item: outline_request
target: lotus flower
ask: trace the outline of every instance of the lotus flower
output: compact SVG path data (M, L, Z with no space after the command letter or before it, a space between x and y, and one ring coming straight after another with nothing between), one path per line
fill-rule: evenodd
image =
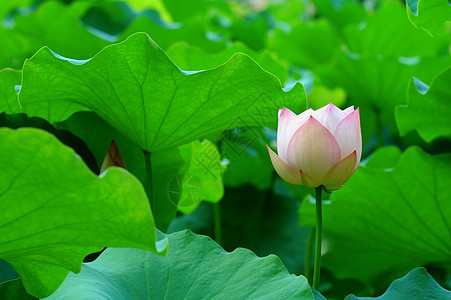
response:
M290 184L304 185L310 188L322 187L326 191L331 191L343 187L345 182L353 175L359 164L362 150L362 142L360 124L359 109L355 110L353 106L342 111L331 103L315 111L309 109L298 115L285 108L279 110L279 115L277 137L277 155L267 146L273 166L280 177Z

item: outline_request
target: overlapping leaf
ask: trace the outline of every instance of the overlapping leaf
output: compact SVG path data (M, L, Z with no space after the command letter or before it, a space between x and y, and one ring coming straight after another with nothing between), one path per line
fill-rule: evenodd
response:
M357 297L353 295L349 295L345 300L369 300L374 299L385 300L408 299L449 299L451 296L451 292L441 287L428 273L425 268L416 268L408 273L406 276L396 280L392 283L384 294L376 298L368 297Z
M439 0L407 0L406 3L407 11L409 18L415 26L417 26L421 28L427 32L432 35L437 35L446 34L445 32L446 26L450 24L451 20L450 21L451 8L450 4L445 1Z
M301 85L296 86L289 92L283 92L277 79L264 71L246 55L235 55L224 65L212 70L190 74L185 74L176 67L159 47L145 34L135 34L123 43L106 48L89 61L72 63L54 56L49 50L44 48L24 64L22 89L19 98L27 113L40 116L52 122L64 120L77 111L89 109L97 114L133 141L142 149L151 152L177 146L202 137L210 133L222 131L233 127L275 124L277 120L277 109L282 106L288 106L298 111L305 107L305 93Z
M308 299L313 299L313 295L305 278L301 276L290 275L283 266L278 258L272 255L261 259L248 250L240 248L231 253L227 253L208 237L196 235L188 231L183 231L168 235L170 245L168 253L164 258L146 251L135 249L107 249L94 263L84 264L82 272L78 275L70 274L59 290L48 299L166 299Z
M332 193L331 203L324 205L324 221L325 245L324 266L341 278L354 278L366 281L374 281L383 278L390 279L415 267L433 263L451 264L451 224L449 220L451 213L451 204L448 200L451 195L451 156L447 154L432 156L415 147L400 155L398 148L389 148L378 151L366 166L361 166L343 189ZM314 204L305 201L301 208L301 224L314 226Z
M0 208L2 215L0 222L0 258L10 263L21 277L25 287L30 294L39 297L47 296L56 290L70 270L79 273L82 259L89 253L101 250L104 246L119 247L135 247L157 252L154 223L145 192L137 179L122 169L112 168L101 178L94 175L71 149L63 145L49 133L36 129L23 129L15 130L4 128L0 130L0 145L2 145L0 184Z
M435 139L442 136L451 137L451 105L450 107L451 93L449 87L451 80L451 68L437 76L426 93L419 92L413 79L410 84L408 104L396 107L396 114L397 124L401 134L403 135L412 130L416 129L421 137L426 141L430 142Z

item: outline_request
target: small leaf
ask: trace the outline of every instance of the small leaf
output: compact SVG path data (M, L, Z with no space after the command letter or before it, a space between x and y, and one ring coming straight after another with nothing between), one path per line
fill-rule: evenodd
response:
M82 272L78 275L71 273L57 292L47 299L126 299L130 300L151 299L309 299L314 299L306 279L302 276L290 275L277 257L273 255L264 258L260 258L247 249L239 248L231 253L225 251L208 237L193 234L189 231L183 231L167 235L170 245L168 255L164 257L139 249L107 249L95 262L84 264Z
M70 270L79 273L83 258L88 254L98 251L105 247L136 247L156 252L164 250L164 240L157 249L156 236L153 219L145 192L139 181L125 170L118 168L111 168L100 178L93 174L73 150L63 145L52 135L42 130L27 128L16 130L1 128L0 133L0 143L1 147L0 164L2 168L0 175L0 210L2 214L0 221L0 257L12 265L20 276L27 292L36 297L45 297L54 292L62 282Z

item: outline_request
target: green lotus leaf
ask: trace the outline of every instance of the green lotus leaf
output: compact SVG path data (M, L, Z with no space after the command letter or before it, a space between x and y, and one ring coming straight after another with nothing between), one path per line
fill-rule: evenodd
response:
M11 20L13 25L6 27L0 26L0 39L2 42L0 46L0 68L5 67L21 68L25 59L30 57L43 46L48 46L54 51L61 55L73 58L81 59L85 59L90 57L109 44L109 42L97 36L91 32L80 22L79 18L91 4L86 1L74 1L70 6L59 1L45 1L39 5L33 13L21 14L15 14Z
M451 23L450 16L451 12L451 8L450 4L443 0L407 0L406 5L408 16L412 23L416 26L421 28L431 35L433 36L446 34L449 35L446 31L447 26Z
M323 218L324 225L325 251L323 258L323 266L332 271L338 278L353 278L368 282L391 280L415 267L436 263L441 264L451 264L451 225L449 219L451 212L451 191L449 187L451 183L451 154L430 155L417 147L408 148L401 156L397 148L392 147L377 151L367 164L359 167L354 175L343 188L332 193L330 203L325 202ZM314 226L314 204L304 200L300 210L302 225Z
M416 268L408 273L406 276L396 280L392 283L384 294L378 297L357 297L353 295L346 296L345 300L369 300L373 299L384 300L409 299L449 299L451 296L451 292L441 287L428 273L425 268Z
M448 84L451 82L451 67L446 71L438 75L433 81L430 87L424 91L418 91L414 79L412 79L410 84L407 105L401 105L396 107L395 113L398 127L402 136L410 131L416 129L421 137L428 143L439 137L451 137L451 108L449 104L451 97L451 91ZM424 86L420 82L419 86Z
M304 276L290 275L277 257L273 255L260 258L247 249L239 248L231 253L225 251L208 237L193 234L189 231L182 231L168 235L170 247L165 258L147 251L136 249L107 249L95 262L84 264L81 273L77 275L71 273L57 292L47 299L127 299L132 300L137 299L265 299L313 299L313 295Z
M224 65L208 71L189 73L183 72L174 65L165 54L146 34L139 33L133 35L123 43L107 47L89 61L77 61L61 59L53 54L49 49L43 48L24 64L22 88L19 99L26 113L43 117L51 122L62 121L77 111L90 109L138 145L141 149L152 152L178 146L203 137L209 134L240 126L254 126L275 125L277 121L277 111L280 107L287 106L298 112L306 107L305 92L301 85L297 85L289 92L282 91L279 80L260 68L254 61L244 54L236 54Z
M28 293L37 297L46 297L55 291L70 271L79 273L84 256L106 247L136 247L156 252L165 250L165 240L157 244L153 218L144 189L138 180L125 170L118 168L111 168L100 177L93 174L73 150L63 145L52 135L42 130L29 128L14 130L6 128L0 128L0 143L2 150L0 161L2 168L0 175L0 210L2 214L0 221L0 257L12 265L19 275Z

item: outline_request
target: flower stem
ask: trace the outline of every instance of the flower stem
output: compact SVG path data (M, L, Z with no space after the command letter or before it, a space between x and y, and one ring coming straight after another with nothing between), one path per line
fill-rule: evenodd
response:
M312 280L312 266L311 266L313 254L313 246L315 235L315 231L316 231L314 227L312 227L310 231L309 236L307 241L304 268L304 275L311 284Z
M148 199L149 202L152 210L154 209L154 197L153 190L154 192L153 185L152 169L151 158L151 153L147 151L143 151L145 159L146 175L146 184L145 189L147 193Z
M213 203L214 224L214 228L215 240L217 244L221 245L222 243L222 234L221 217L220 206L219 202L217 203Z
M315 253L314 268L313 283L312 288L318 290L320 274L321 260L322 235L322 188L317 186L316 191L316 234Z

